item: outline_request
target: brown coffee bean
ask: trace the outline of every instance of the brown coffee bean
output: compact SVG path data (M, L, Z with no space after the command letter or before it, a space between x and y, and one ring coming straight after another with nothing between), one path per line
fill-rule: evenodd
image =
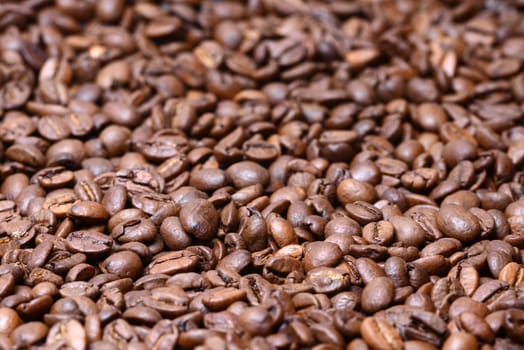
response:
M86 332L83 325L77 320L71 319L71 320L59 322L52 326L49 330L46 343L51 344L64 342L68 346L74 349L79 349L87 347L87 339ZM53 342L56 338L57 340Z
M131 68L127 61L113 61L106 65L97 73L96 80L97 85L102 88L107 89L119 86L124 85L128 82L131 76Z
M433 80L416 77L408 82L406 89L407 89L406 94L415 102L431 102L436 101L439 97L439 92Z
M376 350L383 349L403 349L403 342L397 329L387 322L379 318L369 317L363 320L361 328L361 333L366 343L370 345L372 349Z
M170 252L162 255L154 259L148 267L148 271L152 274L159 273L170 275L181 272L187 272L191 271L196 268L199 262L199 258L197 254L191 251L187 250L178 250L180 251Z
M0 190L1 193L5 195L7 199L12 200L16 200L17 198L29 184L29 178L24 174L12 174L7 177L2 183Z
M46 154L47 162L47 166L59 166L61 165L67 168L76 168L80 165L86 154L83 144L81 141L74 139L64 139L57 142L52 145L47 150Z
M104 114L113 122L119 125L132 127L137 125L140 121L140 117L135 108L129 105L122 102L109 102L104 105L103 110Z
M211 191L216 190L227 185L228 181L226 174L223 170L219 169L214 169L211 168L207 169L203 169L191 172L189 182L190 186L192 186L200 190L205 191Z
M16 328L22 324L22 320L18 315L16 311L8 308L0 308L0 332L7 335L11 334Z
M101 203L109 214L109 215L113 215L124 209L127 201L127 191L124 185L114 185L106 191Z
M120 277L129 277L133 279L137 279L140 275L143 267L142 262L140 258L137 254L130 251L122 251L110 255L101 265L104 272L114 274Z
M219 219L217 211L211 203L204 199L193 199L183 206L179 214L180 222L186 232L201 240L208 240L214 237L218 228L218 223Z
M361 201L371 203L376 199L376 193L374 188L370 185L366 183L357 180L351 179L346 179L340 183L337 187L337 196L339 200L342 204L352 203L356 201Z
M472 241L479 237L481 229L477 218L462 207L455 205L446 205L439 210L436 221L439 228L447 237L455 238L464 243Z
M440 126L447 121L447 115L444 109L439 104L435 103L428 102L420 104L416 110L415 115L412 115L413 120L423 129L427 131L438 131Z
M51 141L56 141L61 140L67 138L70 134L70 130L68 125L64 118L57 116L45 116L39 120L38 125L38 132L45 138Z
M118 20L122 14L125 6L125 2L120 0L104 0L97 3L95 8L96 14L102 21L107 22L113 22Z
M394 228L396 241L401 242L405 245L410 246L419 246L424 243L425 239L425 233L418 223L408 217L400 216L394 216L389 219Z
M246 295L245 291L234 288L216 288L218 289L208 291L204 294L202 299L202 303L211 310L220 310L226 308L234 302L242 300Z
M251 185L260 184L265 187L269 182L269 174L267 170L261 166L256 163L249 161L245 161L243 162L235 163L226 170L226 174L228 175L235 187L240 188L246 187Z
M132 219L123 222L117 225L111 230L111 234L112 238L122 243L135 242L148 242L154 239L156 235L157 231L156 227L150 220L146 219Z
M5 153L6 158L11 160L16 161L25 165L38 168L43 166L45 162L45 157L43 153L35 146L28 145L14 144L7 149Z
M387 307L392 302L394 295L394 287L392 281L387 277L378 277L365 286L362 292L361 300L362 306L363 311L367 313L372 314L378 311Z
M189 234L183 228L179 218L175 217L168 217L164 219L160 227L159 232L163 240L168 247L173 250L177 250L184 249L190 245L192 240Z
M48 332L48 327L44 323L40 322L30 322L17 326L10 335L13 342L15 346L20 347L25 347L30 346L37 343L45 338Z
M78 201L72 206L70 210L70 214L73 218L80 219L86 221L97 222L104 221L108 219L109 215L103 205L96 202L90 201Z
M477 151L475 145L463 139L452 141L446 144L442 150L442 157L449 168L453 167L463 160L473 160L476 156Z
M99 138L104 149L108 156L114 157L115 156L120 156L129 151L130 143L131 131L127 127L118 125L110 125L101 131Z
M523 266L519 264L514 262L510 262L503 267L500 271L498 275L498 279L509 284L509 285L517 287L524 282L524 271Z
M113 244L113 240L108 236L93 230L88 230L86 231L78 231L72 232L67 236L66 243L68 248L75 252L79 252L91 256L102 256L110 252Z
M335 293L341 291L349 285L350 281L348 273L345 271L340 269L324 267L319 267L311 270L307 273L306 280L313 285L315 292L320 293Z
M377 222L372 222L363 227L362 232L362 236L368 243L386 246L389 246L393 241L395 233L395 229L392 223L388 221L379 221Z
M456 333L452 333L446 340L443 346L444 350L467 349L478 349L478 343L474 336L468 333L464 332L458 332Z
M318 267L324 267L322 266L332 267L336 266L342 257L342 253L340 249L336 244L328 242L311 242L306 245L304 251L304 259L303 257L304 268L306 272Z

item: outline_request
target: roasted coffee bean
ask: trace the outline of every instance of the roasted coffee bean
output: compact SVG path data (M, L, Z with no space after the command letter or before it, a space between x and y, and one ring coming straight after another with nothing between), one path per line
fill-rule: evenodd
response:
M387 277L378 277L365 286L362 292L361 298L361 302L363 311L367 313L372 314L378 311L387 307L392 302L394 295L394 286L392 281Z
M361 201L369 203L373 202L376 198L376 193L373 187L367 183L352 179L346 179L337 186L337 196L340 202L344 204L351 203L357 201Z
M311 242L305 246L303 262L305 271L309 271L315 268L325 266L332 267L336 266L342 257L342 253L340 249L336 244L328 242Z
M110 252L113 244L113 240L108 236L99 232L92 230L87 230L85 231L78 231L72 232L67 236L66 243L67 247L73 251L83 253L89 256L100 257L105 255Z
M172 275L176 273L183 272L187 272L191 271L197 267L199 262L199 258L197 254L191 251L187 250L178 250L180 251L171 252L163 254L155 258L148 267L149 273L154 274L159 273L168 275Z
M9 334L15 330L19 326L23 323L22 319L19 316L16 311L9 308L0 308L0 332L3 334Z
M395 228L390 222L386 221L379 221L377 222L372 222L363 227L362 232L362 236L368 243L372 244L376 244L386 246L390 245L393 241L395 232Z
M168 247L173 250L177 250L184 249L190 245L192 240L190 235L183 228L179 218L175 217L168 217L164 219L160 227L159 232L163 240Z
M122 243L137 242L141 242L143 243L151 241L155 238L157 232L157 228L150 220L146 219L132 219L123 222L115 226L111 231L111 237L116 240Z
M374 350L385 349L403 349L403 341L397 329L387 322L379 318L369 317L363 320L361 328L361 334L368 345Z
M129 277L135 279L139 277L143 267L142 262L140 258L137 254L130 251L123 251L112 254L102 262L101 267L104 272L114 274L120 277Z
M339 269L324 267L320 267L312 270L307 273L306 280L311 283L316 293L335 293L342 290L348 286L350 282L349 275L346 271Z
M70 216L78 220L82 220L88 222L102 222L108 219L109 215L103 205L93 201L78 201L71 207L70 212Z
M260 184L265 187L269 182L269 174L267 170L258 164L250 161L245 161L243 162L235 163L226 170L226 174L228 175L235 187L240 188L246 187L251 185Z
M194 199L183 205L180 214L180 222L182 226L187 232L195 237L195 238L203 240L208 240L214 237L218 228L219 217L217 212L213 205L208 200L202 199Z
M471 242L479 237L481 228L477 218L472 214L460 206L450 204L443 207L439 210L437 217L437 224L440 230L448 237L455 238L464 243Z
M29 178L24 174L11 174L3 181L0 189L1 193L5 195L7 199L12 200L16 200L18 196L22 193L23 189L29 186Z
M456 333L452 333L443 345L443 349L447 350L462 349L478 349L478 343L474 336L468 333L464 332L458 332Z
M37 343L45 338L48 332L48 328L45 324L41 322L36 321L34 322L29 322L21 325L14 329L10 336L12 340L15 347L25 347L30 346Z
M106 116L113 122L118 125L127 126L136 126L140 121L140 117L135 108L129 105L122 102L108 102L103 107L103 111Z
M346 204L344 208L345 208L349 216L354 219L358 222L364 225L370 222L377 221L382 219L382 213L378 208L371 204L367 203L363 201L354 201L356 202Z

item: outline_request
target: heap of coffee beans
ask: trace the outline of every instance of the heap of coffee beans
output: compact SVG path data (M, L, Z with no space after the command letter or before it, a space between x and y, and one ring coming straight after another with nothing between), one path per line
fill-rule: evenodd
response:
M311 349L316 350L517 350L524 345L524 2L515 0L223 0L4 0L0 8L0 349L143 350Z

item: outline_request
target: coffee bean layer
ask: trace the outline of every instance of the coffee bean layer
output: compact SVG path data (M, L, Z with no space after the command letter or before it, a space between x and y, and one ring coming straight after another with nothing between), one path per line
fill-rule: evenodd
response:
M145 350L309 349L318 350L521 350L524 342L524 2L515 0L360 0L0 0L0 349Z

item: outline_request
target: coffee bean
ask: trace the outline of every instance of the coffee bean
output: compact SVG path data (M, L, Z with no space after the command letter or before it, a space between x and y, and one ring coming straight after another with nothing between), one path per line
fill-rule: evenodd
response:
M405 245L410 246L419 246L424 243L425 239L425 233L418 223L411 219L407 217L401 216L394 216L389 219L394 228L396 241L401 242Z
M437 217L437 224L439 228L446 236L457 239L464 243L473 241L480 236L480 226L477 218L462 207L455 205L446 205L439 210Z
M163 240L169 248L175 250L184 249L191 244L191 238L188 234L183 228L179 218L175 217L169 217L164 219L160 227L159 232Z
M200 190L205 191L211 191L226 186L228 182L225 172L219 169L203 169L192 172L189 181L190 185Z
M102 256L110 252L112 247L113 241L110 237L96 231L88 230L86 231L77 231L70 233L67 237L66 241L67 247L73 251L83 253L90 256Z
M381 319L373 317L367 317L363 322L361 328L361 333L367 344L371 346L371 348L376 350L381 349L403 349L403 342L397 329L387 322Z
M105 0L96 4L95 10L97 15L102 21L107 22L113 22L119 19L122 14L124 10L125 4L122 0Z
M524 271L522 266L514 262L510 262L504 266L500 271L498 275L498 279L507 283L512 286L516 286L520 285L523 281L524 276L523 275Z
M306 277L306 281L310 282L313 286L315 292L320 293L335 293L342 290L347 287L350 281L348 273L346 271L339 269L324 267L318 267L308 272Z
M197 267L199 260L198 255L188 250L179 250L179 251L167 253L156 258L152 262L148 267L149 272L153 274L160 273L170 275L180 272L187 272L192 270Z
M431 131L438 131L440 126L447 121L447 116L445 110L439 105L435 103L422 103L417 108L415 116L412 116L415 122L421 126L424 130Z
M475 158L476 154L476 146L466 140L461 139L452 141L446 144L442 150L442 157L448 167L452 168L460 162L464 160L471 160Z
M394 294L394 288L392 281L387 277L378 277L372 281L363 289L361 299L362 307L363 311L371 314L385 308L392 302Z
M157 229L151 221L147 219L131 219L118 224L111 231L111 236L116 240L122 243L135 242L148 242L154 239L157 233Z
M98 222L107 220L109 216L103 205L96 202L90 201L78 201L72 206L70 210L70 214L73 218L80 219L85 221Z
M114 61L101 68L96 77L96 84L102 88L107 89L118 86L125 85L129 80L131 76L131 68L126 61Z
M340 202L344 204L351 203L357 201L361 201L369 203L373 202L376 198L376 193L373 187L367 183L352 179L346 179L339 184L337 188L337 196Z
M7 177L2 183L0 190L1 193L5 195L7 199L12 200L16 200L17 198L28 185L29 187L29 178L24 174L12 174Z
M17 327L21 325L23 321L21 319L18 315L16 311L8 308L0 308L0 332L7 335L11 334Z
M391 244L394 238L395 228L390 222L386 221L379 221L377 222L372 222L363 227L362 232L362 236L368 243L372 244L376 244L380 245L387 246Z
M307 272L315 268L325 266L332 267L336 266L342 257L342 253L337 245L333 243L327 242L311 242L305 246L304 255L304 268Z
M127 126L136 126L140 121L140 117L137 112L136 109L129 105L122 102L110 102L104 105L103 110L104 114L113 122L118 125Z
M45 138L51 141L56 141L64 139L68 137L70 133L69 127L63 117L57 116L45 116L39 120L38 125L38 132Z
M215 290L209 290L204 296L203 294L202 302L205 306L212 310L219 310L225 308L231 304L236 301L242 300L246 295L245 291L234 288L219 288Z
M240 188L256 184L260 184L265 187L269 181L269 175L267 169L264 168L256 163L249 161L245 161L243 162L235 163L226 170L226 174L228 175L235 187Z
M43 322L30 322L20 325L14 329L10 335L14 345L18 347L25 347L30 346L37 343L45 338L48 332L48 328Z
M212 204L208 201L203 199L195 199L190 201L185 205L182 208L180 212L180 222L183 228L197 239L207 240L213 238L217 231L219 218L216 210Z
M101 203L109 214L113 215L124 209L127 202L127 191L125 186L120 185L116 185L108 189L101 202Z
M131 132L128 128L124 126L114 125L110 125L102 130L99 136L99 139L104 149L108 156L112 157L116 156L120 156L129 151L130 145L130 140Z
M463 349L478 349L478 343L474 336L465 332L458 332L450 335L444 344L442 348L446 350Z
M184 313L187 309L189 302L188 298L185 293L181 288L174 286L169 287L161 287L153 289L150 297L146 297L143 301L144 305L157 311L165 317L175 317Z
M101 268L107 273L113 273L121 277L129 277L135 279L139 277L142 270L142 262L140 258L137 254L130 251L123 251L112 254L101 263Z
M45 162L45 158L43 153L35 146L28 145L14 144L5 150L5 155L8 159L19 162L25 165L32 167L42 167Z
M87 339L86 332L83 326L79 321L73 319L68 321L64 321L57 323L50 328L49 331L46 342L53 344L53 340L60 339L55 343L65 342L69 347L78 349L87 347Z
M85 156L85 150L81 141L74 139L66 139L56 142L48 149L46 153L47 163L48 166L57 166L61 165L67 168L77 168L81 163Z
M362 201L354 201L356 202L346 204L344 208L345 208L349 216L354 219L358 222L364 225L371 222L377 221L382 219L382 212L375 206L366 202Z

